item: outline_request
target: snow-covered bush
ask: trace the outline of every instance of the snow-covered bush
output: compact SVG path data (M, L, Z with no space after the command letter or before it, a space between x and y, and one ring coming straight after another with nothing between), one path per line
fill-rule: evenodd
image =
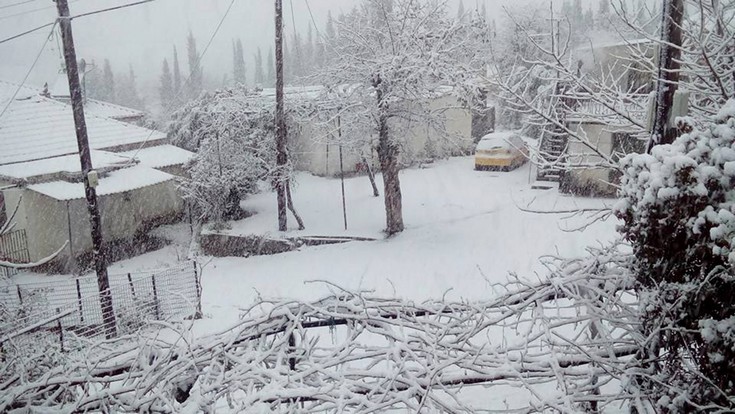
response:
M188 178L180 185L184 196L196 210L201 219L220 223L224 220L237 218L240 212L239 203L241 198L256 191L258 180L270 178L275 162L273 117L270 109L259 106L258 101L244 87L207 94L190 103L174 115L169 131L173 143L198 153L187 166Z
M621 200L616 207L616 215L624 221L620 231L632 245L636 257L635 268L641 303L642 332L647 339L646 348L642 354L644 368L635 379L636 383L654 395L660 412L710 411L718 407L727 410L735 409L735 216L735 100L730 100L713 119L713 123L707 131L693 131L678 138L673 144L654 147L650 154L628 156L621 161L624 172L621 185ZM680 123L692 123L684 118Z

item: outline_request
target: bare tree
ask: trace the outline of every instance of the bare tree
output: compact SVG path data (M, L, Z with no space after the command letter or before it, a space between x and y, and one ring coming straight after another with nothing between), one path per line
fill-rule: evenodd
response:
M488 32L484 28L484 21L460 22L448 16L445 2L432 2L368 0L348 18L338 22L338 35L327 47L335 57L318 76L332 91L345 85L355 85L352 102L359 102L360 106L352 106L352 111L360 111L365 115L358 118L370 119L377 137L376 148L383 178L386 216L386 231L389 236L404 230L399 174L402 137L399 130L403 121L421 119L434 124L437 129L442 130L440 117L430 111L431 97L446 93L446 86L467 107L478 103L482 91L477 78L482 66L478 62L477 47Z

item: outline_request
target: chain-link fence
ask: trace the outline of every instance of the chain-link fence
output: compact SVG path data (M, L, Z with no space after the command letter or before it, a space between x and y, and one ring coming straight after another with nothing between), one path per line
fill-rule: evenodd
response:
M150 321L169 321L195 318L201 315L200 299L201 293L199 274L196 262L188 262L175 267L156 271L109 275L110 291L115 319L115 325L104 325L99 289L96 276L67 279L57 279L51 282L0 285L0 346L6 355L40 342L56 342L62 351L72 338L106 337L133 333Z

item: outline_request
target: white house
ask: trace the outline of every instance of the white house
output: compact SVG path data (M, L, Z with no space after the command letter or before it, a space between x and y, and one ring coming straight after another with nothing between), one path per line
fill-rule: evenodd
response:
M420 119L410 120L394 120L390 122L401 122L397 129L405 134L402 140L401 155L403 164L410 164L418 160L455 155L466 154L472 151L477 140L494 129L494 112L489 116L475 114L468 109L464 109L451 94L451 89L443 88L443 92L431 98L431 110L436 112L434 118L443 117L445 130L454 137L450 140L442 138L435 128L430 127L426 121ZM326 137L307 122L301 122L289 131L289 143L295 162L296 169L309 172L319 176L336 176L340 174L340 146L336 144L334 137ZM360 172L365 166L365 161L375 168L378 164L374 144L363 147L345 146L342 149L342 166L346 174ZM323 88L319 86L287 87L284 92L287 103L292 106L297 106L303 103L312 103L321 97ZM264 104L271 104L275 99L275 89L264 89L253 99L258 99ZM347 137L346 142L355 142ZM373 139L377 144L377 135Z
M641 127L632 125L630 119L644 126L647 122L647 113L654 82L648 71L655 63L657 52L656 44L647 39L620 42L600 43L577 50L576 55L579 59L581 72L599 79L606 79L621 92L612 108L578 93L571 105L575 106L565 118L567 128L583 138L596 150L615 161L630 152L639 152L645 150L645 137L639 136ZM614 194L616 190L614 185L619 177L614 169L595 166L601 162L601 157L590 147L576 140L569 140L566 155L567 161L573 165L588 165L584 168L576 168L566 172L560 186L561 190L582 194Z
M69 271L84 266L91 247L90 225L83 185L71 105L41 95L40 91L0 81L0 108L11 102L0 120L0 226L12 217L12 233L23 233L25 246L18 246L17 236L14 243L8 243L9 235L0 236L0 257L13 258L22 257L32 262L45 258L67 244L52 264L55 269ZM103 236L109 247L132 245L152 226L175 218L183 212L184 204L177 192L176 173L194 155L188 151L169 145L165 134L114 119L136 112L120 107L99 102L87 107L85 112L93 167L101 174L97 191L102 220ZM18 256L18 248L26 248L25 254Z

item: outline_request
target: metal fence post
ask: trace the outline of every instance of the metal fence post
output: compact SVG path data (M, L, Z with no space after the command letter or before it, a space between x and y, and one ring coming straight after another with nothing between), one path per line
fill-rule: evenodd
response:
M80 285L80 281L78 277L77 279L75 279L76 283L76 287L78 302L78 306L80 314L80 323L83 323L84 321L83 305L82 300Z
M201 305L201 284L198 273L196 260L193 263L194 275L194 279L196 291L196 301L197 299L196 309L194 317L196 319L201 319L203 316Z
M57 325L59 332L59 336L61 352L64 352L64 345L63 341L64 341L62 324L61 322L61 318L57 318ZM56 308L57 315L58 314L60 314L60 308Z
M158 297L157 290L155 273L151 275L151 276L154 300L154 304L156 317L157 320L160 320L160 313Z
M127 277L129 284L133 300L135 301L136 299L135 290L133 282L131 277L131 273L127 273ZM155 284L154 285L155 287Z

